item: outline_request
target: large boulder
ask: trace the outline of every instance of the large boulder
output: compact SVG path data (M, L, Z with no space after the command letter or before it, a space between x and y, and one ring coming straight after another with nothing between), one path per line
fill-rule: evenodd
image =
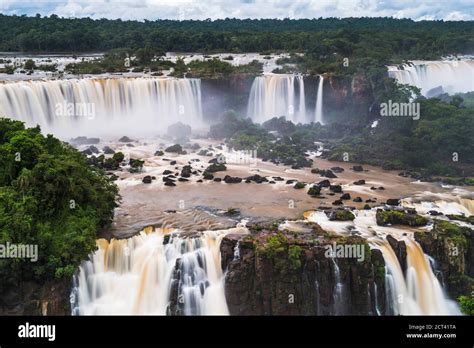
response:
M404 210L389 210L377 209L376 216L376 220L377 224L381 226L392 225L405 225L414 227L421 226L425 226L428 221L425 217L419 215L415 212Z
M192 167L189 165L184 165L181 172L181 177L185 178L189 178L191 176L192 172Z

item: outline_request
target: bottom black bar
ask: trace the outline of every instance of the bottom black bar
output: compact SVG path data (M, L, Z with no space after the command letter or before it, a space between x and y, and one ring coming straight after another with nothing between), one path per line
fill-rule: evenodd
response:
M473 317L424 316L372 317L183 317L169 317L147 316L138 317L110 316L91 316L89 317L0 317L0 347L25 346L32 344L51 345L118 345L125 344L133 347L148 344L156 345L201 344L237 344L241 345L256 344L260 345L280 343L292 346L306 344L316 345L321 344L368 345L414 345L443 345L472 347L474 332Z

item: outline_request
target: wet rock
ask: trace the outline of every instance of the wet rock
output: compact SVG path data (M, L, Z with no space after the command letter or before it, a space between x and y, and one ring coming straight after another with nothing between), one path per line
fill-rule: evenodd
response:
M298 189L303 189L306 185L305 183L301 182L297 182L293 187L293 188Z
M93 155L93 153L90 148L88 148L80 152L83 154L86 155Z
M227 169L227 167L222 163L212 163L211 165L206 168L206 171L210 173L214 173L220 171L226 171Z
M365 210L371 210L371 209L370 205L366 204L365 204L363 208Z
M364 170L362 166L360 165L354 165L352 169L357 172L362 172Z
M341 195L340 199L343 200L350 200L351 198L350 194L348 193L343 193L345 194Z
M94 145L90 145L92 146L89 146L89 149L93 152L91 153L98 154L100 152L97 147L94 146Z
M172 186L172 187L177 185L173 182L171 181L166 181L164 185L167 186Z
M168 170L164 170L163 173L163 175L167 175L172 174L172 171Z
M142 182L145 184L151 184L152 182L152 177L148 175L146 176L142 179Z
M179 180L178 181L182 182L186 182L190 180L189 179L181 177L177 179Z
M175 145L170 146L164 150L166 151L164 152L178 153L182 153L183 151L182 146L179 144L175 144Z
M115 154L115 151L111 148L108 146L104 146L103 149L104 154Z
M397 258L403 271L405 272L407 268L406 265L407 256L406 245L404 241L399 241L396 239L391 235L387 235L386 239L393 250L394 251Z
M257 174L255 174L255 175L247 177L246 180L254 181L254 182L259 184L264 182L268 182L268 179Z
M329 189L333 192L336 193L342 193L342 189L341 185L330 185Z
M319 172L320 176L330 178L337 178L337 176L330 170L322 170Z
M360 197L356 197L352 200L355 202L363 202L362 198Z
M204 172L203 175L203 179L208 180L213 180L214 176L211 174L207 172Z
M238 183L242 182L242 178L238 177L232 177L228 175L227 174L224 178L224 182L228 184L231 184Z
M176 160L172 160L170 163L170 165L176 165L177 163L177 161Z
M307 193L308 193L308 195L312 196L312 197L320 195L321 189L319 186L314 185L312 186L311 186Z
M101 141L100 140L99 138L89 138L84 136L80 136L75 138L74 138L69 141L72 145L78 146L85 145L93 144L97 144Z
M286 184L292 184L296 182L297 182L297 180L291 179L290 179L286 181Z
M181 177L185 178L189 178L191 176L192 168L190 165L186 165L184 166L183 167L181 173Z
M398 206L400 203L400 199L387 199L386 204L392 206Z
M126 136L124 136L122 137L117 141L121 142L128 143L135 141Z
M419 226L425 226L428 221L425 217L420 216L412 211L389 210L377 209L376 216L376 220L377 224L381 226L392 225L406 225L414 227Z
M221 182L223 180L220 178L214 178L213 181L217 182Z
M365 185L366 181L365 183L365 180L361 179L362 180L358 180L352 183L355 185Z
M344 168L340 167L332 167L331 170L335 173L340 173L344 171Z
M163 156L164 154L165 153L161 150L159 150L155 152L154 155L155 156Z
M338 199L340 200L336 200L331 204L334 205L343 205L343 204L342 200Z
M330 221L353 221L355 218L355 216L351 211L343 209L338 209L334 210L335 209L328 211L325 212L328 217Z
M326 179L324 180L323 180L319 182L318 183L317 185L321 187L330 187L330 181Z

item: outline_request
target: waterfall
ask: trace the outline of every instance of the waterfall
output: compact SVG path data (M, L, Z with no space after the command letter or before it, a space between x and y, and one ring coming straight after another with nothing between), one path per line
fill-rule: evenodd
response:
M40 125L45 132L52 132L60 136L103 134L113 134L134 132L139 134L156 132L165 129L168 125L179 121L192 125L199 125L201 120L201 85L199 79L147 78L117 78L97 79L86 79L57 80L47 81L25 81L0 84L0 115L23 121L30 126Z
M323 122L323 89L324 77L320 74L316 101L315 112L315 123L319 122L322 126Z
M356 217L353 222L330 221L328 217L324 212L318 211L312 213L307 216L307 221L318 223L324 230L343 235L347 234L348 228L358 231L360 235L367 238L371 246L381 250L386 264L386 270L385 283L388 314L439 315L447 314L460 315L459 309L456 303L448 298L445 294L441 284L430 265L429 256L425 255L420 245L415 241L409 238L403 238L407 247L407 269L403 270L394 251L385 239L381 240L380 237L390 234L394 236L402 236L407 233L407 229L400 229L396 227L386 227L377 225L375 217L376 209L365 211L353 210ZM444 194L443 198L447 200L454 195ZM472 200L464 199L464 203L467 207ZM337 296L337 285L333 296ZM403 203L408 205L408 199ZM426 193L421 197L426 197Z
M394 314L409 315L460 315L460 311L454 301L449 300L445 295L441 285L430 266L429 260L418 243L409 239L405 239L407 250L407 267L405 275L393 250L385 241L380 247L386 263L386 278L387 296L389 308Z
M306 123L306 113L303 75L275 74L267 74L255 78L250 91L248 106L248 116L256 122L262 123L274 117L284 116L295 123ZM296 107L296 100L298 100L298 107Z
M446 92L450 94L474 91L474 60L447 60L445 61L415 61L399 66L388 66L388 72L389 76L396 79L400 84L408 84L420 88L423 95L428 97L437 95Z
M336 315L344 315L345 313L343 286L340 275L340 270L335 257L331 257L333 264L335 280L334 293L333 292L334 314Z
M164 230L144 231L129 239L107 241L103 239L97 241L98 248L89 261L83 262L74 280L74 286L71 293L72 314L77 315L124 315L128 314L135 315L151 314L160 315L170 314L171 305L175 305L175 313L187 315L229 315L224 292L224 276L221 268L220 243L224 235L237 229L222 231L206 231L198 236L186 238L173 234L166 234Z

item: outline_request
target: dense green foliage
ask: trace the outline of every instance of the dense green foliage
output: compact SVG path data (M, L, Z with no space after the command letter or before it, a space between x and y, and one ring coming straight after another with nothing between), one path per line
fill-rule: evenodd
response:
M68 51L77 52L106 51L116 48L148 48L182 52L213 51L242 52L256 52L280 50L309 51L321 56L336 52L344 56L368 56L366 52L376 47L378 56L383 57L428 58L450 53L472 52L474 47L474 27L472 22L415 21L407 19L379 18L338 18L316 19L284 20L271 19L249 20L228 19L199 21L193 20L178 21L170 20L143 21L145 22L83 18L66 19L53 15L46 17L8 16L0 15L0 51Z
M458 298L459 304L460 302L461 311L465 314L470 315L474 315L474 296L472 295L470 296L461 296Z
M331 159L342 160L345 153L349 156L350 161L377 165L381 165L387 169L403 169L418 170L424 175L459 176L474 176L474 119L474 108L466 108L454 103L447 103L435 98L431 99L421 97L414 101L420 104L420 120L415 120L408 117L380 117L377 127L371 128L366 126L360 129L359 134L341 138L333 142Z
M223 115L221 123L211 126L209 136L217 139L221 139L225 138L228 145L236 150L253 151L257 150L257 157L261 158L265 161L271 161L275 163L280 163L298 168L311 166L312 162L306 158L306 152L318 149L314 142L318 140L320 125L318 124L292 126L287 126L292 123L283 117L273 119L262 125L255 124L249 119L239 118L234 112L228 112ZM277 135L270 133L271 130L278 130Z
M288 273L292 271L297 270L301 267L301 259L302 249L300 246L292 244L286 235L279 231L277 234L271 236L263 243L256 245L256 251L272 262L277 272L284 273Z
M6 119L0 119L0 244L30 244L38 246L38 259L35 263L27 259L0 259L0 268L1 286L10 286L19 281L65 277L71 276L80 264L95 248L96 232L111 223L118 196L118 189L102 170L88 166L83 155L67 144L61 142L51 135L43 136L39 127L25 129L23 123Z

